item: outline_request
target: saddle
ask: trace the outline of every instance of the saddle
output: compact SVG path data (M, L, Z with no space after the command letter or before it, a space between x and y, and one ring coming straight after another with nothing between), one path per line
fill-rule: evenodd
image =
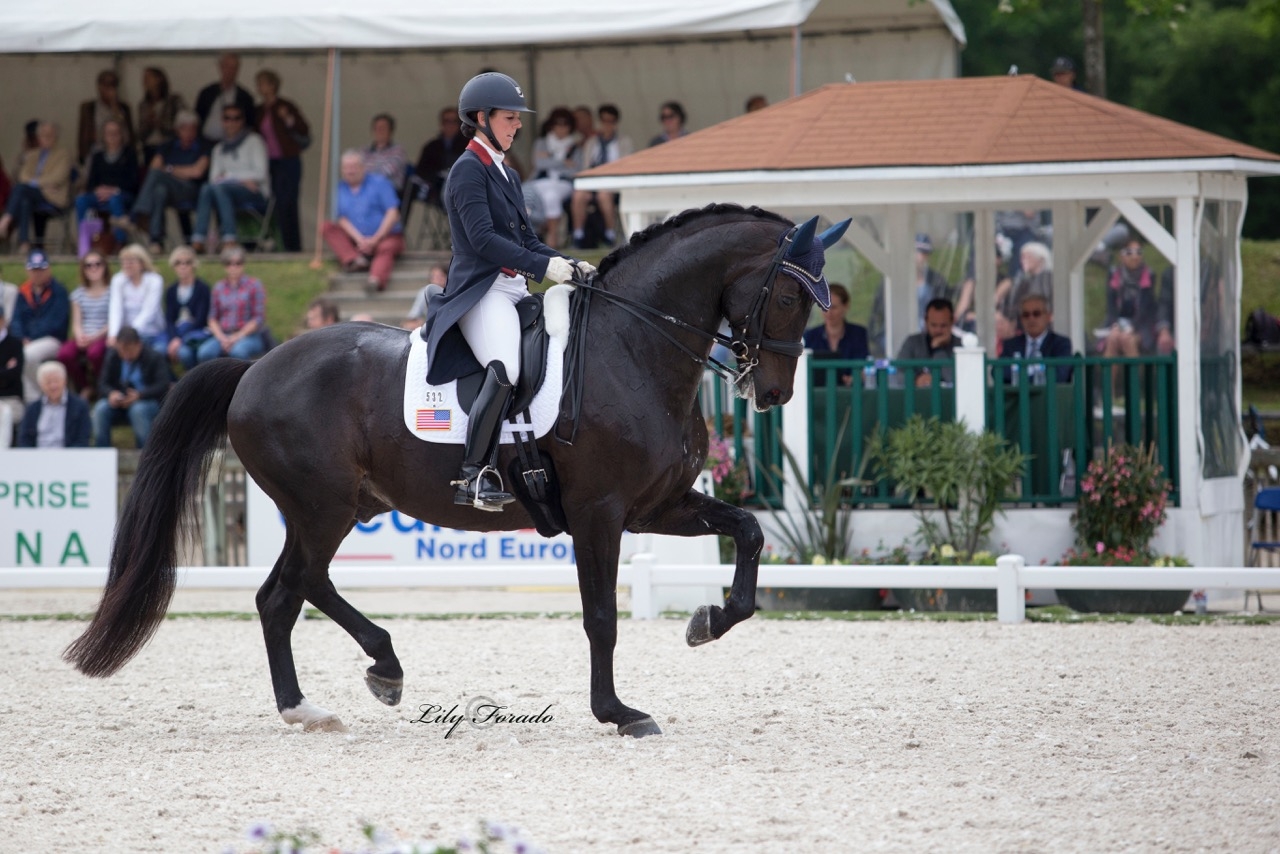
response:
M521 331L519 376L514 378L515 386L508 418L513 419L527 410L535 395L545 380L550 337L546 331L542 293L523 297L516 305ZM469 415L484 377L484 367L477 364L477 370L457 378L457 397L459 405ZM426 289L428 315L431 310L431 303L444 289L438 285L429 285Z

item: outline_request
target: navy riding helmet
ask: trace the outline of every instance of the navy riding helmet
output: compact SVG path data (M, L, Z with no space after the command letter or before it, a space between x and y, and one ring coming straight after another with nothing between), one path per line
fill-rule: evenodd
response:
M496 110L507 110L532 114L536 112L527 106L523 90L513 78L498 72L484 72L474 77L463 86L459 96L458 112L461 122L486 135L494 146L499 147L490 128L478 125L476 113L483 111L487 115Z

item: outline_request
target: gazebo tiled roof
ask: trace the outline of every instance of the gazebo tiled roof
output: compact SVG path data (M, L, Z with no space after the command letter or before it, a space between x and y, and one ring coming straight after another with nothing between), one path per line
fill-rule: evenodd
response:
M830 84L758 112L750 113L578 175L583 178L660 174L930 166L985 166L998 164L1189 159L1230 157L1280 162L1279 155L1029 76Z

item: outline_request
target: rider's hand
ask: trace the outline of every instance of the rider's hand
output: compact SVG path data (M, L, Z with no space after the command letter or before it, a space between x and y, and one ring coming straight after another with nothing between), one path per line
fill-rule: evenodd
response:
M550 258L545 277L546 279L556 284L562 284L570 281L573 275L574 269L573 264L567 259L559 256Z
M585 261L579 260L575 262L575 264L578 270L583 277L586 277L595 272L597 268L593 265Z

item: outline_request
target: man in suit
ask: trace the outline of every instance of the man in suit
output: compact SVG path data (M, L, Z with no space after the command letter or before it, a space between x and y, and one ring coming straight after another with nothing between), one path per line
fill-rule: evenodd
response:
M202 137L210 146L225 139L228 134L221 121L224 108L236 106L244 118L243 127L250 128L255 127L255 106L253 96L236 82L241 65L238 54L228 52L221 55L218 60L219 80L203 88L198 95L196 103L196 112L199 118Z
M1040 294L1030 293L1023 298L1020 305L1019 314L1024 334L1012 337L1003 343L1001 352L1004 357L1019 358L1026 360L1036 360L1044 358L1066 358L1072 356L1072 346L1069 339L1051 331L1052 311L1048 298ZM1041 364L1028 364L1027 369L1031 384L1042 385L1045 381L1045 366ZM1068 365L1055 366L1057 383L1069 383L1072 378L1072 367ZM1005 382L1012 382L1012 372L1005 369Z
M30 448L59 448L88 447L90 434L90 413L87 403L78 396L68 393L66 367L55 360L40 365L36 376L43 395L27 407L19 429L18 446Z
M954 348L961 346L961 340L952 331L954 320L954 306L948 298L934 298L927 304L925 312L925 330L906 337L896 358L910 360L939 359L952 364L954 357ZM915 386L920 387L930 386L932 382L930 368L916 367L915 372ZM942 382L950 383L954 381L953 370L949 367L942 367Z
M144 347L141 337L134 328L125 326L118 333L115 347L107 351L99 386L99 399L93 412L95 442L98 447L109 447L111 443L111 427L115 422L131 423L138 449L144 446L162 399L171 384L167 358L148 347Z

